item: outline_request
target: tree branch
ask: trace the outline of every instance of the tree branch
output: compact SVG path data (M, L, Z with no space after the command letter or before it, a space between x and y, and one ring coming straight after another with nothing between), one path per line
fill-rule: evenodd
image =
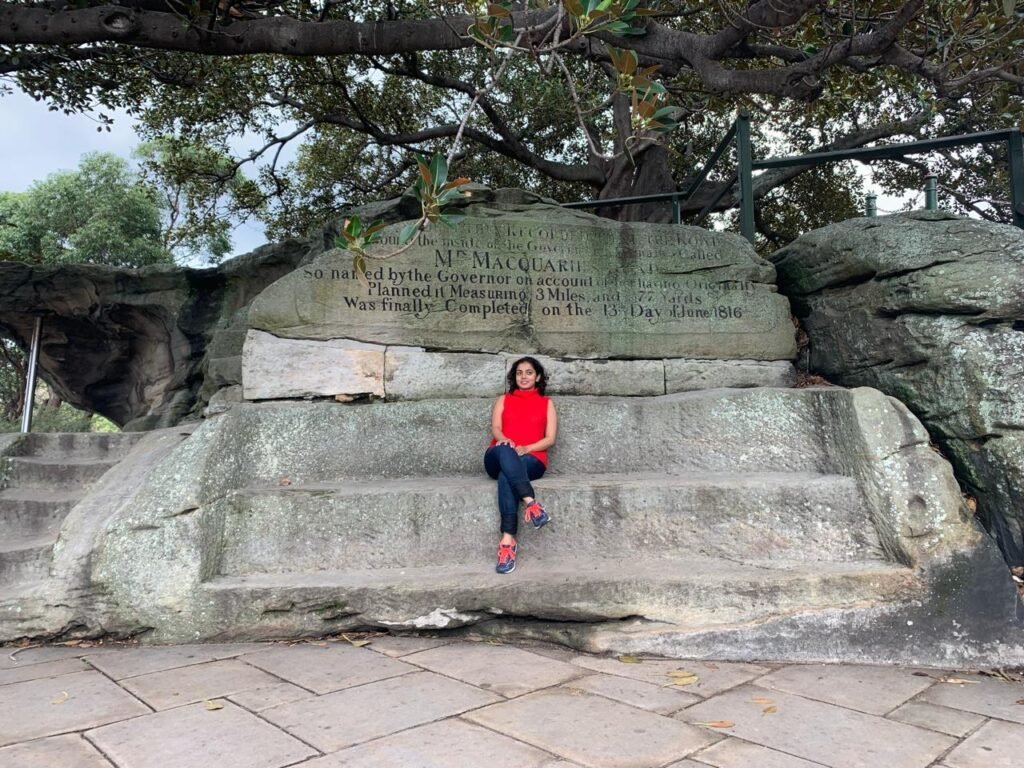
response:
M452 50L472 47L477 44L464 33L476 19L468 15L374 22L298 20L284 15L214 24L212 31L203 28L209 16L196 17L187 25L179 14L149 10L136 10L128 6L107 5L79 10L54 10L46 5L24 5L8 1L0 3L0 45L75 45L105 42L130 44L136 47L218 55L273 53L301 56L325 56L349 54L393 54L424 50ZM535 10L513 14L515 27L534 28L546 21L554 10Z

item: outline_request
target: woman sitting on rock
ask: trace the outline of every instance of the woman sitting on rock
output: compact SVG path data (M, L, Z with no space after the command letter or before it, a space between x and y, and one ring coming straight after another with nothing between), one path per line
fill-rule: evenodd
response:
M501 520L497 573L508 574L516 568L518 511L520 501L525 503L524 518L536 528L541 527L551 519L542 505L537 501L530 481L540 478L547 469L547 450L556 442L557 418L553 403L544 395L546 380L543 366L533 357L523 357L515 362L507 375L508 393L498 397L493 406L491 422L492 441L484 456L484 465L488 475L498 483L498 502Z

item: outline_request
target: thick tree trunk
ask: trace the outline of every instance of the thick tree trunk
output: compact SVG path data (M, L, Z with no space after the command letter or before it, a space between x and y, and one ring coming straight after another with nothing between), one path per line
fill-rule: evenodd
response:
M663 145L651 145L635 155L621 154L608 164L608 170L605 183L599 194L599 199L610 199L672 192L676 190L675 182L672 178L668 152ZM672 222L672 205L668 202L601 207L595 210L599 215L623 221Z

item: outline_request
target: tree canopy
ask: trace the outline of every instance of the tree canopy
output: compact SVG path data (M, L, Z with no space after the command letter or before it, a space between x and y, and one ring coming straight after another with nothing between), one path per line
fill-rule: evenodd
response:
M58 172L35 184L25 193L0 193L0 259L36 263L82 263L134 267L171 260L170 252L164 247L161 231L160 207L152 189L139 185L127 161L112 154L94 153L83 156L78 171Z
M408 185L417 170L411 152L449 152L455 172L492 185L525 186L561 199L606 198L681 189L741 108L754 114L759 146L798 151L859 146L891 137L920 137L1021 124L1023 26L1014 3L1003 0L878 1L734 0L692 5L672 0L531 0L523 2L464 0L196 0L124 0L120 3L0 0L0 74L62 110L125 108L140 120L146 135L225 152L242 137L255 149L213 169L196 162L194 177L207 180L206 196L227 195L235 211L258 212L277 234L295 233L341 206L396 193ZM794 215L772 201L772 190L802 173L789 169L759 175L754 193L765 201L758 222L765 233L816 223L814 202ZM991 176L979 173L961 203L999 217L997 194L984 186ZM852 181L848 170L819 170L811 187L840 199ZM257 159L263 163L253 183L227 188L236 170ZM292 162L280 162L283 146L299 143ZM691 213L707 203L707 194L690 204ZM892 172L893 185L906 179Z

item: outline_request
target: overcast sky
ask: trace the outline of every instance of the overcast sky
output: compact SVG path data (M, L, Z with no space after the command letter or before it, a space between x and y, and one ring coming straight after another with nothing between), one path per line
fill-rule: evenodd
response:
M0 145L3 155L0 171L0 191L24 191L34 182L58 171L76 169L82 154L94 151L110 152L129 159L134 148L139 142L128 116L115 114L115 121L109 133L105 130L97 131L98 122L85 115L66 115L49 111L45 105L20 92L0 96ZM234 255L245 253L266 242L261 225L247 224L237 227L232 234Z

